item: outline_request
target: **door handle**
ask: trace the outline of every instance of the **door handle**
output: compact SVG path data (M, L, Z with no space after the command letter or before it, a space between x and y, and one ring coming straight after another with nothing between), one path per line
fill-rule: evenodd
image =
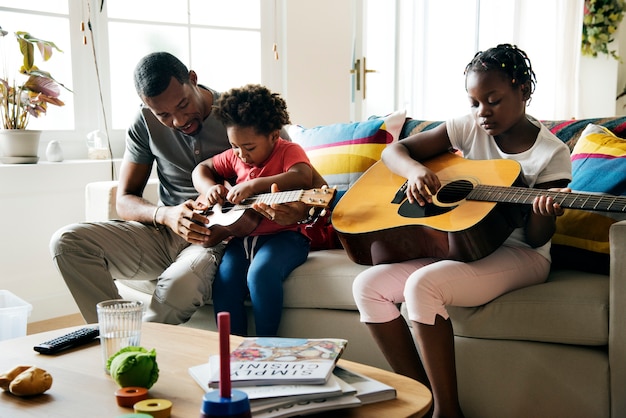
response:
M366 97L366 82L367 74L370 73L374 73L378 71L371 69L367 69L366 58L367 57L363 57L363 70L364 68L363 75L363 98L365 101Z

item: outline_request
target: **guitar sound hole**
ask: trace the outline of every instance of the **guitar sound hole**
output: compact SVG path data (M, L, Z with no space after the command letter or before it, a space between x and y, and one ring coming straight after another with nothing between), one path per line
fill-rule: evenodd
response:
M474 186L470 181L464 180L458 180L450 183L442 187L437 193L437 200L443 204L452 204L460 201L466 198L468 194L472 191Z

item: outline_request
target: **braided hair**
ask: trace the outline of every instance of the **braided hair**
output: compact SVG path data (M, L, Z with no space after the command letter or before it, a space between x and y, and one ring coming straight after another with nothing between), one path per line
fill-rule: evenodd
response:
M500 44L495 47L489 49L485 51L478 51L470 63L466 66L464 74L467 75L470 71L479 72L484 72L492 70L501 71L510 78L512 86L514 87L528 83L530 89L528 98L534 92L536 81L536 77L531 65L530 60L525 52L514 45L508 44Z
M276 130L280 130L284 125L291 124L285 100L277 93L273 93L268 89L260 85L249 84L240 88L234 88L222 94L213 109L215 117L223 123L226 127L235 126L246 128L253 127L258 134L267 135Z

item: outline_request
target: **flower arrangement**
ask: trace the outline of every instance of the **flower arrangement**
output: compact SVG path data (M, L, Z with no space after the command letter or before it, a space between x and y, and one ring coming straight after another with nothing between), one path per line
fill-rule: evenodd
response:
M15 77L11 80L7 73L7 55L4 59L3 72L0 76L0 116L3 129L26 129L30 116L38 117L46 113L48 104L63 106L63 102L58 98L60 94L60 87L67 88L55 80L49 73L38 68L35 64L35 46L37 47L43 60L47 61L52 55L53 49L62 52L53 42L47 41L32 36L27 32L19 31L14 33L19 46L19 50L23 58L23 63ZM0 28L0 40L3 44L8 32ZM3 56L6 52L3 45L1 51ZM18 77L26 81L20 82L16 81Z
M600 52L611 56L617 60L621 60L614 49L609 50L608 44L614 41L614 35L618 27L624 16L624 4L623 0L585 0L581 50L583 55L596 57Z

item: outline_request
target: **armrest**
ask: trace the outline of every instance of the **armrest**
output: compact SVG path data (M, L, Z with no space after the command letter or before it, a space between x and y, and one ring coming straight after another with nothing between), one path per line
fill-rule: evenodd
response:
M85 220L90 222L97 221L102 221L112 219L120 219L116 209L116 197L118 181L99 181L86 184L85 193ZM149 179L144 191L143 197L147 200L156 204L158 201L158 179Z
M626 337L626 328L623 321L626 316L626 221L621 221L613 224L610 229L610 284L609 307L609 355L611 390L611 416L626 416L626 399L622 392L626 384Z

